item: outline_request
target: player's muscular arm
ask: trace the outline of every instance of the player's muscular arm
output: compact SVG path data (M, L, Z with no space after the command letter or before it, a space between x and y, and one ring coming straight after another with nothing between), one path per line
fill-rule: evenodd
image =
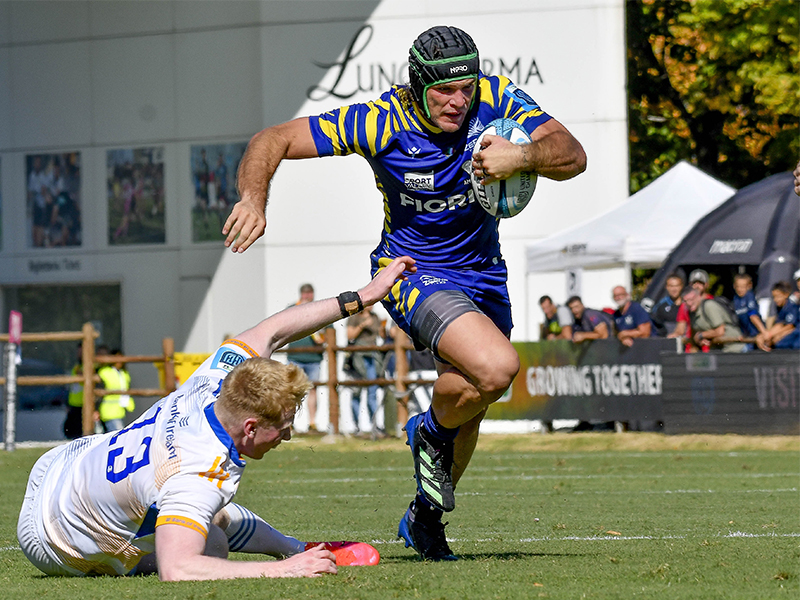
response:
M254 327L236 336L237 339L245 343L262 356L269 356L273 351L287 343L304 337L342 318L340 306L336 298L329 298L308 303L292 306L262 321ZM416 267L413 259L404 256L393 260L388 266L380 270L371 281L357 292L364 307L372 306L387 295L396 281L406 279L405 272L416 272Z
M586 155L581 145L562 124L555 120L551 119L536 129L531 136L532 140L531 144L519 146L522 156L523 171L533 171L545 177L556 180L565 180L576 176L584 171L586 167Z
M241 160L237 176L237 188L241 199L235 205L221 232L227 236L224 244L234 252L243 252L264 233L266 226L265 213L270 182L281 161L285 159L309 158L318 156L307 118L303 117L265 129L253 136Z
M156 530L155 544L159 578L163 581L204 580L269 577L313 577L327 573L336 574L335 555L320 546L285 560L260 562L232 561L222 558L205 555L206 539L198 532L179 525L161 525Z
M556 180L565 180L576 176L586 169L586 155L581 145L564 126L554 119L550 119L535 130L531 136L531 144L516 145L499 136L486 136L482 142L483 150L476 156L472 166L483 171L476 172L479 176L483 173L486 183L510 177L513 173L521 171L533 171L544 177Z

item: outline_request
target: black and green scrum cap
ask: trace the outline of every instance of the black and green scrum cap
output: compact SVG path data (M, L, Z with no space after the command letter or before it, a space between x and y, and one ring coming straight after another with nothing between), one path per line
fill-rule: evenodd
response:
M471 37L465 32L455 27L443 26L436 26L420 34L409 50L409 85L413 98L423 109L426 116L430 115L425 99L428 88L435 85L477 76L479 71L479 56L478 51Z

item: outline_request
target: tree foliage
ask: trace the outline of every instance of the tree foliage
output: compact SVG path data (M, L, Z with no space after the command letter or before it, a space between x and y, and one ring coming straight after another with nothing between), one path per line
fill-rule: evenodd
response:
M777 172L792 170L800 157L800 50L798 46L800 0L629 0L626 5L628 65L631 189L633 193L682 160L689 161L707 173L739 189Z

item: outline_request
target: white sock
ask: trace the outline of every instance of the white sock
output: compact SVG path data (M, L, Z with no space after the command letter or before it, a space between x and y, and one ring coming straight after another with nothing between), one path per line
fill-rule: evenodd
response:
M230 550L235 552L258 553L279 557L286 557L305 551L305 544L290 536L286 536L271 526L260 517L251 511L231 501L223 510L227 512L231 522L225 530L228 540Z

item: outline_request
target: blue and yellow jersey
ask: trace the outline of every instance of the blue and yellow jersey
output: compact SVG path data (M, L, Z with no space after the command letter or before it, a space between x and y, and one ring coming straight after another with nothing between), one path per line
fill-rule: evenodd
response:
M397 85L374 101L346 106L309 118L310 126L319 156L359 154L367 160L374 171L377 187L383 196L385 219L381 242L376 250L376 254L392 257L408 255L416 259L418 266L460 269L474 269L501 264L497 219L486 213L474 199L470 183L471 155L478 136L484 127L497 118L510 118L518 122L530 133L551 118L528 96L507 78L480 74L478 96L466 119L467 126L454 133L444 132L426 121L413 103L405 99L407 90Z

